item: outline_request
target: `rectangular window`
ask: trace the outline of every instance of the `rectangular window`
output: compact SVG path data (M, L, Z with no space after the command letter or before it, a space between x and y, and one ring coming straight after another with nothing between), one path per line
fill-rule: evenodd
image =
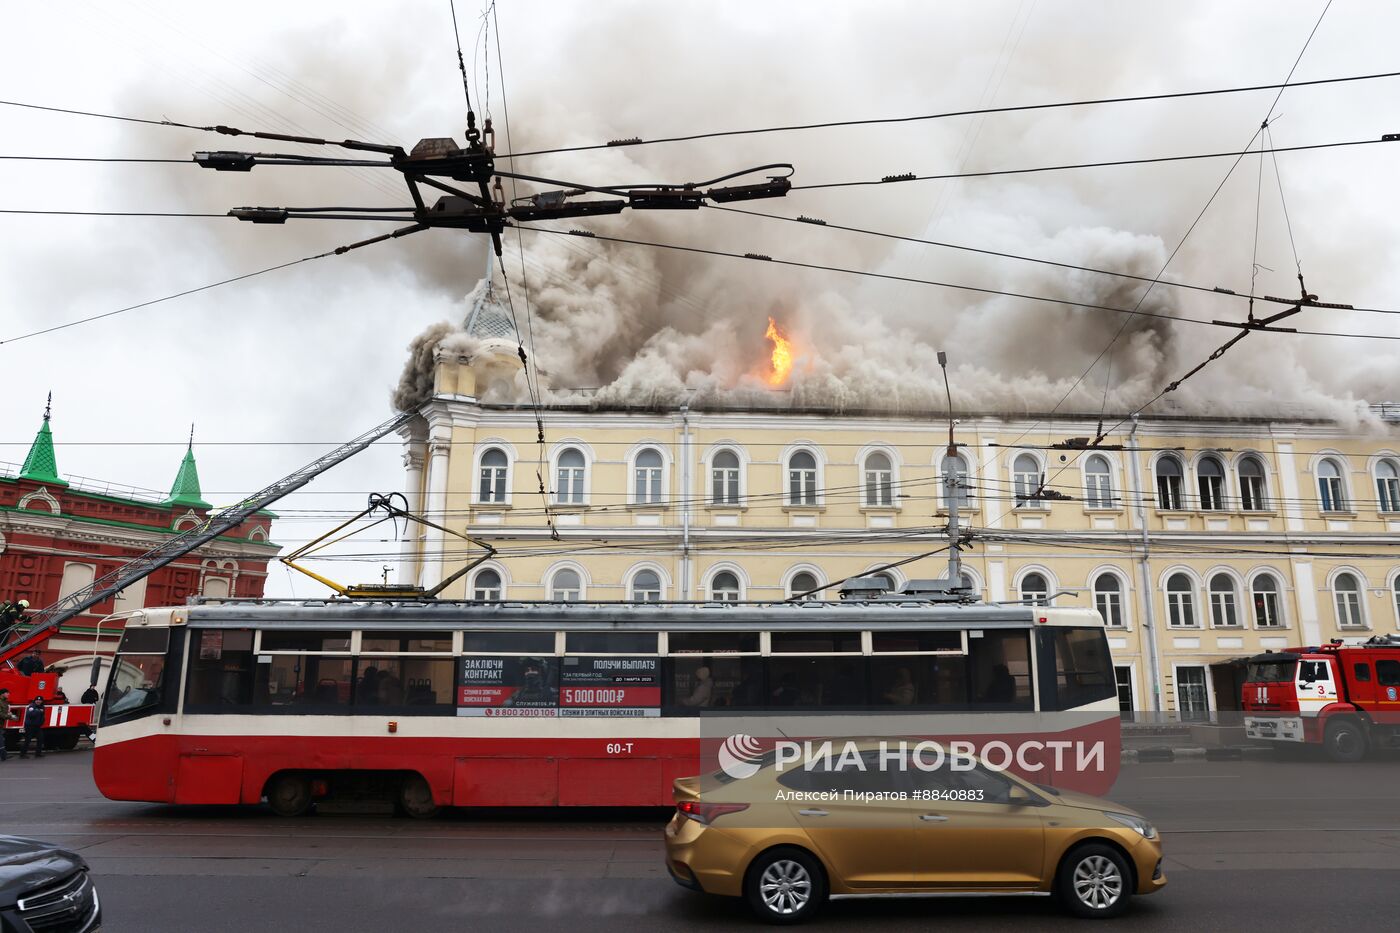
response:
M1211 605L1212 623L1214 627L1234 627L1238 625L1235 603L1235 594L1231 591L1213 591L1209 593Z
M653 632L571 632L565 634L565 651L570 654L657 654L658 636Z
M1115 591L1097 591L1095 595L1095 606L1105 621L1106 626L1116 628L1124 627L1124 620L1122 611L1121 594Z
M165 627L153 628L124 628L118 651L123 654L166 654L169 648L170 636L170 629Z
M858 632L815 633L793 632L773 632L771 636L771 653L776 654L859 654L861 650L861 638Z
M452 653L452 636L447 633L417 632L377 632L367 631L361 634L361 653Z
M562 504L582 504L584 500L584 468L561 466L558 470L557 493L557 501Z
M1278 597L1276 593L1268 591L1254 592L1253 599L1256 624L1259 628L1276 628L1282 626L1282 620L1279 610Z
M1116 666L1114 669L1119 711L1125 719L1135 714L1136 706L1132 680L1132 666Z
M867 703L866 667L860 657L806 657L790 656L768 658L768 705L776 707L825 708L847 708L862 707Z
M191 658L184 711L191 713L243 712L252 705L254 684L253 632L249 630L205 630L194 633L195 645Z
M637 467L635 471L635 500L639 503L661 503L661 477L662 471L660 467Z
M1240 476L1241 508L1247 511L1265 510L1267 506L1264 497L1263 477L1250 475Z
M1108 508L1114 505L1111 493L1110 478L1108 474L1089 473L1087 477L1086 488L1086 504L1092 508Z
M108 676L107 688L103 693L102 724L130 720L163 712L173 712L177 701L185 634L183 630L173 632L167 628L149 629L141 628L124 631L121 647Z
M254 705L261 708L313 712L348 712L352 699L354 661L347 657L333 657L311 654L260 654L255 665Z
M501 467L483 466L480 471L480 478L479 501L485 503L504 503L506 497L505 493L507 468Z
M879 507L892 505L892 471L875 469L870 469L865 471L865 505Z
M1193 596L1188 592L1168 592L1167 596L1169 623L1170 627L1191 627L1195 626Z
M406 708L426 712L432 707L450 707L453 703L453 659L449 657L440 658L402 656L361 658L359 662L353 700L355 708L370 707L392 709Z
M721 504L734 505L739 503L739 469L717 468L712 471L712 500L714 504Z
M1159 510L1178 510L1182 509L1181 496L1181 477L1169 475L1157 475L1157 506Z
M965 650L962 631L908 632L885 632L877 631L872 633L872 651L876 654L901 653L925 653L964 654Z
M1042 687L1053 682L1053 696L1043 695L1050 692L1042 689L1041 709L1070 710L1113 697L1116 683L1106 636L1102 629L1054 627L1038 629L1039 662L1043 671L1053 671L1053 677L1042 676Z
M1014 475L1015 503L1017 507L1039 507L1043 505L1043 500L1039 497L1043 486L1043 475L1039 472L1016 472Z
M1382 477L1377 480L1378 491L1379 511L1386 512L1400 511L1400 478L1392 477Z
M1353 667L1354 679L1359 682L1371 682L1371 674L1369 665L1365 662L1356 662Z
M555 653L555 632L479 632L469 631L463 633L463 653L485 653L551 655Z
M766 705L764 692L764 660L756 656L740 656L732 653L709 656L692 656L676 657L667 661L665 667L668 673L665 679L668 691L665 704L675 712L694 713L706 708L758 708Z
M1375 661L1377 683L1382 686L1400 686L1400 661L1389 659L1383 659Z
M1318 479L1322 511L1345 511L1345 505L1342 490L1342 482L1340 477L1322 477Z
M870 704L877 707L902 707L966 709L969 702L967 663L965 655L945 655L888 655L870 658Z
M974 706L1011 709L1029 709L1032 705L1032 693L1029 637L1026 631L987 631L969 633L969 673L971 700Z
M816 505L816 469L789 469L789 504L796 505Z
M1176 688L1178 712L1184 721L1196 721L1209 719L1209 712L1206 669L1202 666L1182 666L1176 668Z
M1217 476L1198 476L1198 487L1200 499L1200 509L1205 510L1224 510L1223 477Z
M262 630L259 652L280 651L346 652L350 650L350 634L346 632L306 631L280 631Z
M1345 591L1337 590L1335 594L1335 603L1339 628L1360 628L1364 626L1364 622L1361 611L1360 594L1355 591Z
M760 641L758 632L671 632L668 637L668 650L671 655L694 654L757 654L760 649Z

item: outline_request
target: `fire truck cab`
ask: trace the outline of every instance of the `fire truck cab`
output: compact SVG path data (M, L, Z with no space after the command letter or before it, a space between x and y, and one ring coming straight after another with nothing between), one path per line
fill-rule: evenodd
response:
M1360 644L1346 644L1338 640L1323 646L1294 648L1250 657L1242 697L1246 735L1251 739L1320 745L1331 761L1347 762L1360 760L1372 748L1400 748L1400 635L1375 636Z

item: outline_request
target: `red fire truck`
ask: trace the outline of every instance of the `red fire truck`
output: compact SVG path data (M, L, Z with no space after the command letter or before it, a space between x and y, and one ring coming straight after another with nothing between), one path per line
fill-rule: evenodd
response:
M44 733L45 744L48 748L69 749L75 748L80 738L90 732L90 726L94 719L94 706L85 704L56 702L59 686L59 673L45 672L28 675L20 673L0 651L0 686L9 689L9 701L13 712L22 715L24 708L36 696L43 696L47 709ZM3 740L9 749L17 749L20 739L21 721L13 720L3 724Z
M1400 635L1377 635L1360 644L1345 644L1339 639L1325 646L1292 648L1282 652L1262 654L1249 659L1246 680L1242 692L1246 734L1251 739L1320 745L1332 761L1347 762L1360 760L1372 748L1400 748Z

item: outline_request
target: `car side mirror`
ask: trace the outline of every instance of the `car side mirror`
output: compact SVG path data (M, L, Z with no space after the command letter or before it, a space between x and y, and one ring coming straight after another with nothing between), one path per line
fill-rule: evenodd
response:
M1039 802L1023 788L1014 784L1009 791L1007 804L1014 807L1021 807L1034 805Z

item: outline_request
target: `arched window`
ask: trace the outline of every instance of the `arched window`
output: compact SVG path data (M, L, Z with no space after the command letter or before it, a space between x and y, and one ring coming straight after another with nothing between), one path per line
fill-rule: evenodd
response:
M634 466L635 479L634 488L635 502L643 504L659 504L662 498L662 478L663 462L660 452L653 448L645 448L637 454Z
M1341 469L1336 461L1331 459L1324 459L1318 463L1317 478L1321 510L1325 512L1337 512L1346 511L1347 507L1342 479Z
M1201 510L1223 510L1225 506L1224 499L1225 477L1223 465L1217 457L1205 456L1197 464L1197 474L1199 503Z
M655 571L645 569L640 571L633 577L631 599L636 602L659 602L661 598L661 582L659 576Z
M1261 573L1254 578L1252 585L1252 599L1255 623L1258 628L1277 628L1283 625L1279 600L1279 586L1277 578L1268 573Z
M1194 614L1194 589L1191 578L1186 573L1176 573L1167 580L1166 589L1169 623L1170 627L1191 627L1196 624Z
M503 590L501 577L497 571L488 568L479 572L475 578L473 588L473 596L475 600L483 602L499 601L502 597Z
M1333 589L1337 623L1340 628L1364 628L1364 618L1362 614L1361 593L1361 586L1355 575L1348 573L1341 573L1334 578Z
M714 456L711 463L712 485L712 503L718 505L737 505L740 500L740 463L736 454L730 450L720 450Z
M582 590L580 574L575 570L566 568L558 571L553 575L550 587L550 598L555 601L568 602L578 601L581 597Z
M892 493L893 471L890 459L885 453L876 451L866 457L864 467L864 501L866 506L892 506Z
M228 578L215 576L209 576L205 578L203 585L203 595L207 597L222 598L227 598L230 594L230 582Z
M479 501L483 503L504 503L506 499L508 464L507 454L499 448L490 448L483 453L480 462Z
M946 507L951 505L950 499L956 502L959 508L967 508L970 504L971 495L968 479L968 470L966 461L960 456L949 456L945 455L940 464L940 485ZM951 476L954 494L950 497L946 484Z
M788 505L813 506L817 504L817 468L815 456L807 451L797 451L790 456L788 464Z
M1015 503L1019 507L1037 507L1043 504L1040 496L1043 480L1038 461L1032 454L1024 453L1017 456L1013 462L1013 472Z
M1392 584L1393 596L1393 601L1395 605L1397 617L1397 624L1400 624L1400 575L1397 575Z
M1108 627L1123 627L1125 623L1123 613L1122 582L1115 573L1103 572L1095 578L1092 585L1095 606Z
M1216 627L1236 627L1239 623L1237 612L1236 590L1233 579L1225 573L1218 573L1210 579L1208 587L1212 625Z
M584 503L585 458L581 451L575 448L567 448L559 454L557 468L557 479L556 500L562 504L580 504Z
M1395 512L1400 511L1400 473L1394 461L1386 459L1381 461L1377 464L1376 479L1378 498L1378 510L1382 512Z
M1258 457L1249 456L1240 460L1238 465L1239 485L1241 508L1248 511L1261 511L1268 509L1264 468Z
M1162 510L1180 510L1182 506L1182 489L1183 471L1180 459L1172 456L1164 456L1157 461L1156 468L1157 509Z
M1045 576L1037 571L1026 574L1021 580L1019 597L1021 602L1037 606L1051 606L1048 581Z
M713 576L710 583L710 599L714 601L731 602L737 602L740 598L740 587L738 579L734 573L727 571L722 571Z
M789 584L789 598L795 597L800 594L809 593L811 594L802 598L805 600L819 600L823 598L823 594L819 592L810 592L820 585L815 575L804 571L794 575Z
M1096 455L1089 458L1085 466L1086 496L1086 506L1093 508L1107 508L1115 505L1112 493L1109 462L1103 457Z

